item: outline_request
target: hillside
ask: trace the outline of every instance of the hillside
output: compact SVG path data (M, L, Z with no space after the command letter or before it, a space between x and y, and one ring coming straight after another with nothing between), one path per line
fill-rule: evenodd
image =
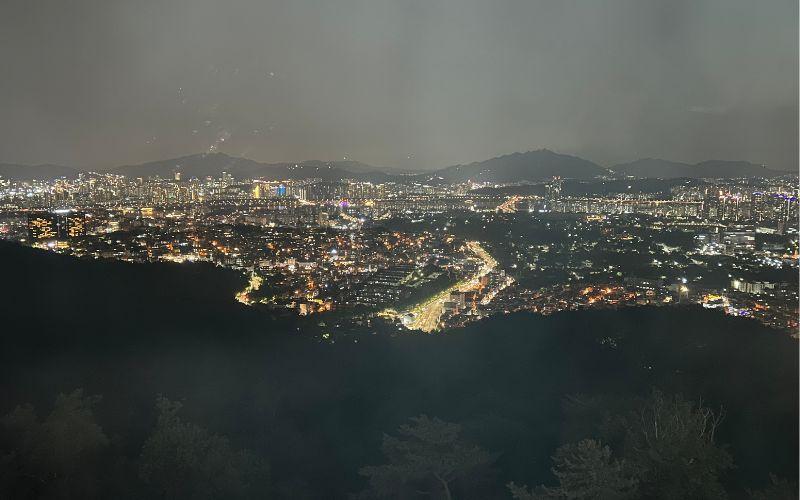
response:
M31 165L4 163L0 163L0 178L16 180L42 180L53 179L61 177L71 178L77 176L80 170L75 168L66 166L49 164Z
M613 172L642 178L697 178L770 177L774 177L788 174L788 172L771 170L759 165L744 161L736 161L714 160L706 161L695 164L690 164L660 159L646 158L627 163L616 165L610 168Z
M520 153L515 153L465 165L457 165L438 170L428 174L420 174L417 178L433 182L462 182L470 180L477 182L513 182L545 180L554 176L560 176L566 178L587 179L606 174L606 169L594 163L575 156L559 154L546 149Z
M358 179L377 181L462 182L466 180L504 182L533 181L546 179L557 175L568 178L588 179L605 173L605 169L593 163L574 156L562 155L545 149L523 153L516 153L466 165L458 165L430 172L413 175L399 175L358 162L350 161L325 162L321 161L308 161L296 163L262 163L247 159L234 157L221 153L194 155L173 159L115 168L114 172L133 177L146 177L151 176L170 177L177 171L181 171L184 178L220 175L223 171L240 178L260 177L270 179L320 178L325 180Z
M588 180L613 173L644 178L672 179L677 178L770 177L790 174L788 172L771 170L749 162L713 160L701 162L694 165L666 160L649 158L616 165L608 169L590 161L574 156L556 153L546 149L521 153L514 153L478 162L448 167L430 171L405 173L397 169L376 167L355 161L329 161L311 160L299 162L266 163L222 153L197 154L133 165L127 165L111 168L106 171L132 177L152 177L171 178L180 170L183 179L217 177L226 172L237 178L260 178L271 180L315 178L330 181L349 179L377 182L415 182L440 184L471 181L506 183L543 181L557 176L567 179ZM46 180L61 177L75 177L82 169L57 165L29 165L0 163L0 177L18 180Z
M184 404L184 419L227 437L234 448L246 448L270 464L271 486L260 495L278 498L344 498L364 487L358 468L378 460L381 435L421 412L463 425L465 433L484 448L501 454L489 478L457 493L460 498L508 498L503 485L511 480L535 484L551 482L549 457L560 443L580 437L587 428L564 405L566 399L588 402L590 421L601 422L607 395L623 399L646 394L654 387L726 410L717 440L728 445L738 468L723 478L725 486L739 498L746 487L762 487L770 472L797 480L797 362L796 341L753 323L698 308L644 308L566 313L545 317L522 313L498 317L443 335L388 335L396 329L374 325L376 335L342 335L321 343L318 334L326 330L324 316L309 322L277 320L234 302L231 292L240 284L239 277L207 265L141 265L75 259L0 243L0 271L10 285L0 290L6 313L0 337L0 416L9 413L17 404L31 403L45 415L57 394L84 388L87 394L103 395L96 407L97 422L113 441L100 464L80 464L84 474L92 474L100 498L141 498L150 496L137 471L142 445L153 427L156 396L160 394Z
M132 177L147 177L158 176L164 178L170 178L179 170L185 180L193 177L202 178L209 176L218 177L224 172L231 174L236 178L261 178L272 180L310 178L321 178L325 180L339 180L347 178L385 178L386 174L380 173L376 168L354 161L331 162L315 161L307 161L296 163L263 163L240 157L235 157L222 153L213 153L209 154L199 154L135 165L128 165L111 169L116 173Z

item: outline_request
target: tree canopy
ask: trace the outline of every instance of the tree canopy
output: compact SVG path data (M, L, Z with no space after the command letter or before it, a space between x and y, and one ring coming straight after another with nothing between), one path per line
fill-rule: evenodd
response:
M423 494L448 499L452 498L451 484L480 468L489 466L494 460L496 456L461 438L462 426L423 415L409 419L412 423L401 425L398 430L399 437L384 435L382 449L388 464L363 467L359 473L369 478L371 493L381 498L405 498L414 493Z
M161 498L173 499L184 498L200 499L229 498L249 498L256 495L253 490L263 492L263 483L268 480L268 468L249 452L234 449L227 438L213 434L198 425L182 421L178 415L181 404L159 396L157 401L158 417L155 429L145 443L141 454L140 477L150 488L152 492Z
M608 419L615 423L624 435L619 446L623 459L614 459L611 448L594 439L586 439L560 446L553 457L553 474L558 481L558 486L552 487L541 486L531 491L525 486L509 483L508 487L515 499L524 500L551 498L591 500L612 500L643 497L657 499L693 498L700 499L727 498L720 481L721 474L734 465L729 453L715 442L715 433L723 415L722 411L716 413L702 404L688 401L679 396L667 396L655 389L648 398L639 402L634 409L623 415L613 415ZM604 425L597 431L611 438L615 426Z
M67 394L58 394L51 412L41 420L32 405L28 404L17 407L1 419L2 441L0 456L0 493L10 498L33 496L40 497L73 497L90 496L94 493L98 481L96 464L109 445L109 440L94 418L93 407L100 400L100 396L87 396L79 389Z

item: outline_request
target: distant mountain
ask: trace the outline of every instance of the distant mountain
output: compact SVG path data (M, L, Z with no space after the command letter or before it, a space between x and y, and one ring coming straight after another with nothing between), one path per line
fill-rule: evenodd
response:
M667 160L651 158L644 158L632 162L616 165L609 168L615 173L645 178L665 178L692 177L693 166L685 163L675 162Z
M727 177L776 177L789 174L789 172L772 170L764 166L745 161L708 160L698 163L694 166L702 173L702 177L716 178Z
M81 171L75 168L61 165L46 164L32 165L0 163L0 178L16 180L28 180L39 179L44 180L62 177L75 177Z
M317 178L329 181L352 179L376 182L390 181L432 183L442 184L468 181L506 183L542 181L556 176L568 179L584 180L612 173L645 178L675 179L679 178L770 177L785 175L789 172L770 170L747 161L728 161L714 160L692 164L649 158L613 166L609 169L579 157L556 153L546 149L519 153L514 153L479 162L452 166L433 171L404 173L399 169L380 168L355 161L315 161L266 163L222 153L196 154L170 159L112 168L105 171L132 177L153 177L172 178L176 171L180 171L183 179L218 177L225 171L237 178L261 178L271 180ZM0 163L0 178L19 180L41 179L46 180L62 177L73 177L85 170L61 165L27 165Z
M320 178L324 180L335 181L345 179L353 179L380 182L390 180L393 176L376 167L355 161L327 161L311 160L297 163L290 163L268 164L273 168L277 169L275 180L282 178L287 179Z
M417 178L433 182L439 181L443 183L468 181L485 182L512 182L544 180L556 176L567 178L589 179L599 175L608 174L606 169L590 161L578 157L556 153L546 149L521 153L515 153L465 165L456 165L425 174L417 174Z
M264 165L255 161L243 158L232 157L222 153L198 154L176 158L156 161L135 165L127 165L114 168L108 171L130 177L156 177L171 178L178 170L184 178L213 176L217 177L223 172L228 172L236 176L245 172L250 173L263 169Z
M238 178L263 178L272 180L310 178L320 178L326 180L339 180L347 178L372 178L383 179L389 176L376 168L356 161L327 162L314 160L295 163L263 163L245 158L235 157L222 153L211 154L199 154L135 165L128 165L112 169L111 172L131 177L150 177L157 176L167 178L172 177L176 171L180 171L184 179L195 177L201 178L209 176L219 177L224 171Z
M744 161L736 161L714 160L691 164L651 158L646 158L623 164L616 165L610 168L614 173L629 175L642 178L714 178L737 177L774 177L788 174L787 172L771 170L759 165Z

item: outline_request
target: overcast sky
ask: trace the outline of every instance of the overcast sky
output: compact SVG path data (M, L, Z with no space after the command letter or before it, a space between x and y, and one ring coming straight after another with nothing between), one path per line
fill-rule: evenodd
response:
M547 1L387 0L177 0L158 2L143 0L1 0L0 5L0 162L51 163L98 167L168 158L214 149L263 161L354 159L381 166L433 168L543 147L608 164L646 156L693 162L708 159L742 159L796 171L798 148L798 0L663 0L553 0Z

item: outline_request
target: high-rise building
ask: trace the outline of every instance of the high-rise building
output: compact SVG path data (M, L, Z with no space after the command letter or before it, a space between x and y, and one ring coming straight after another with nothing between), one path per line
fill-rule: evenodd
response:
M59 226L60 230L64 233L67 238L72 238L86 235L86 215L81 212L71 212L62 216Z
M46 212L28 213L28 234L32 240L63 240L86 235L86 215L81 212L77 212L69 210L59 210L52 213Z
M703 201L703 217L710 220L718 220L722 218L720 199L720 193L719 189L712 186L713 187L706 188Z
M722 241L725 247L725 253L730 255L749 252L755 250L755 233L748 231L733 231L723 234Z
M557 211L561 195L563 184L563 180L559 177L553 177L551 181L545 186L545 202L543 207L545 211Z
M766 198L764 192L753 192L750 199L751 205L751 218L757 222L761 222L767 218L767 213Z
M33 240L53 240L57 239L59 234L57 218L55 214L47 213L29 213L27 224L29 237Z
M340 182L318 182L307 186L306 196L308 200L321 201L337 201L347 197L347 184Z
M563 180L559 177L553 177L553 179L547 184L546 189L546 198L550 201L554 201L560 199L563 186Z

